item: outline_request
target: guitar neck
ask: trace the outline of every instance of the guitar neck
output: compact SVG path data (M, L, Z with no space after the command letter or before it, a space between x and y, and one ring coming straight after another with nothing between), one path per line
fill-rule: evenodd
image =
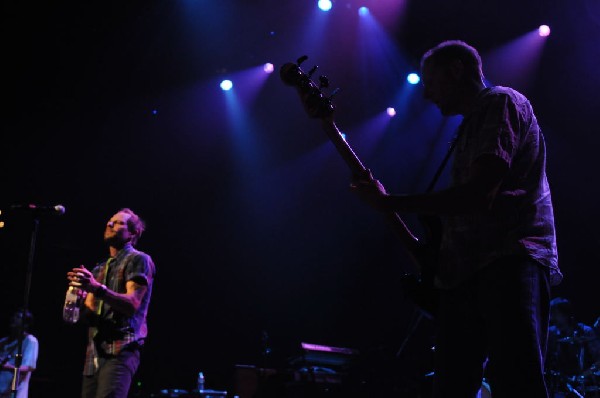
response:
M335 123L335 122L325 119L322 120L324 130L328 137L344 160L350 169L353 175L353 177L358 178L365 175L366 171L365 167L345 139Z
M344 138L334 121L327 119L322 119L322 125L325 132L350 169L355 178L359 178L365 175L367 170L354 151ZM422 249L419 240L410 230L402 218L395 212L386 213L386 217L388 222L409 253L415 260L419 257L419 253ZM413 264L418 264L418 261L413 261Z

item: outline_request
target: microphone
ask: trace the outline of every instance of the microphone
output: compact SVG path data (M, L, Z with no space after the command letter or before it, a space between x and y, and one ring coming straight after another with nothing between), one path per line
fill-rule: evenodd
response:
M10 208L12 210L29 212L38 215L48 214L49 215L60 215L64 214L66 210L63 205L47 206L31 204L19 204L15 205L11 205Z

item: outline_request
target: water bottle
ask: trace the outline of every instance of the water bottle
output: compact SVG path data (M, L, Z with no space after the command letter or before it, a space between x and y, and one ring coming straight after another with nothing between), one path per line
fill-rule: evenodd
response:
M205 384L205 378L203 372L199 372L198 374L197 385L198 391L201 392L204 390Z
M68 323L75 324L79 319L79 315L81 303L81 293L79 288L73 286L69 286L68 291L67 289L63 310L63 320Z

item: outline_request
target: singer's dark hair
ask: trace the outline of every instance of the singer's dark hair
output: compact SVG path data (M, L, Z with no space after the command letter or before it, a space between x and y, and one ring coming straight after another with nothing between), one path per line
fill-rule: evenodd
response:
M457 40L449 40L441 43L427 51L421 58L421 70L427 64L434 66L449 66L452 62L457 60L461 62L469 75L474 78L479 78L483 79L482 64L481 57L476 49L463 41Z
M130 243L135 246L145 229L146 228L145 223L138 215L128 208L123 208L118 211L131 215L132 216L128 219L127 224L129 232L134 235Z

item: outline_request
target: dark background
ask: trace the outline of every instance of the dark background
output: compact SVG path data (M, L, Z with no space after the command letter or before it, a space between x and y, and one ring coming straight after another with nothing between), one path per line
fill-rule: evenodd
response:
M452 133L437 112L423 102L419 86L404 104L398 103L397 93L407 72L417 70L421 53L444 39L464 39L485 55L546 23L553 29L542 49L537 67L520 89L531 99L547 139L549 179L553 190L561 266L566 278L552 293L572 299L579 319L590 324L600 315L598 301L599 257L597 156L600 77L600 7L596 1L446 1L376 2L338 1L330 14L319 14L312 1L188 1L62 2L3 1L2 92L4 98L0 152L0 209L16 203L63 204L67 210L63 216L42 218L37 237L29 305L37 320L33 330L40 342L39 364L31 384L31 396L78 396L86 330L61 322L67 270L79 264L92 265L108 256L102 241L103 224L121 207L130 207L147 221L148 228L137 247L153 256L158 270L149 316L150 334L136 382L144 395L165 388L193 388L198 370L205 372L208 388L231 389L234 364L283 367L287 359L298 354L301 341L361 350L365 384L398 394L411 390L430 369L431 324L422 321L400 355L396 355L416 314L397 284L409 259L383 220L348 192L349 172L315 121L308 119L292 89L283 85L277 73L268 76L256 92L244 91L244 71L272 61L276 68L307 53L307 68L316 63L341 91L336 98L337 119L357 153L392 192L423 191L444 154ZM26 216L2 213L5 228L0 230L0 314L5 335L9 315L22 304L32 223ZM369 5L385 36L380 57L364 58L355 10L362 4ZM366 122L391 104L406 106L374 139L365 130ZM235 78L238 108L232 109L217 85L223 77ZM487 77L499 84L511 84L500 74ZM271 354L262 356L266 333ZM503 70L502 60L489 69Z

